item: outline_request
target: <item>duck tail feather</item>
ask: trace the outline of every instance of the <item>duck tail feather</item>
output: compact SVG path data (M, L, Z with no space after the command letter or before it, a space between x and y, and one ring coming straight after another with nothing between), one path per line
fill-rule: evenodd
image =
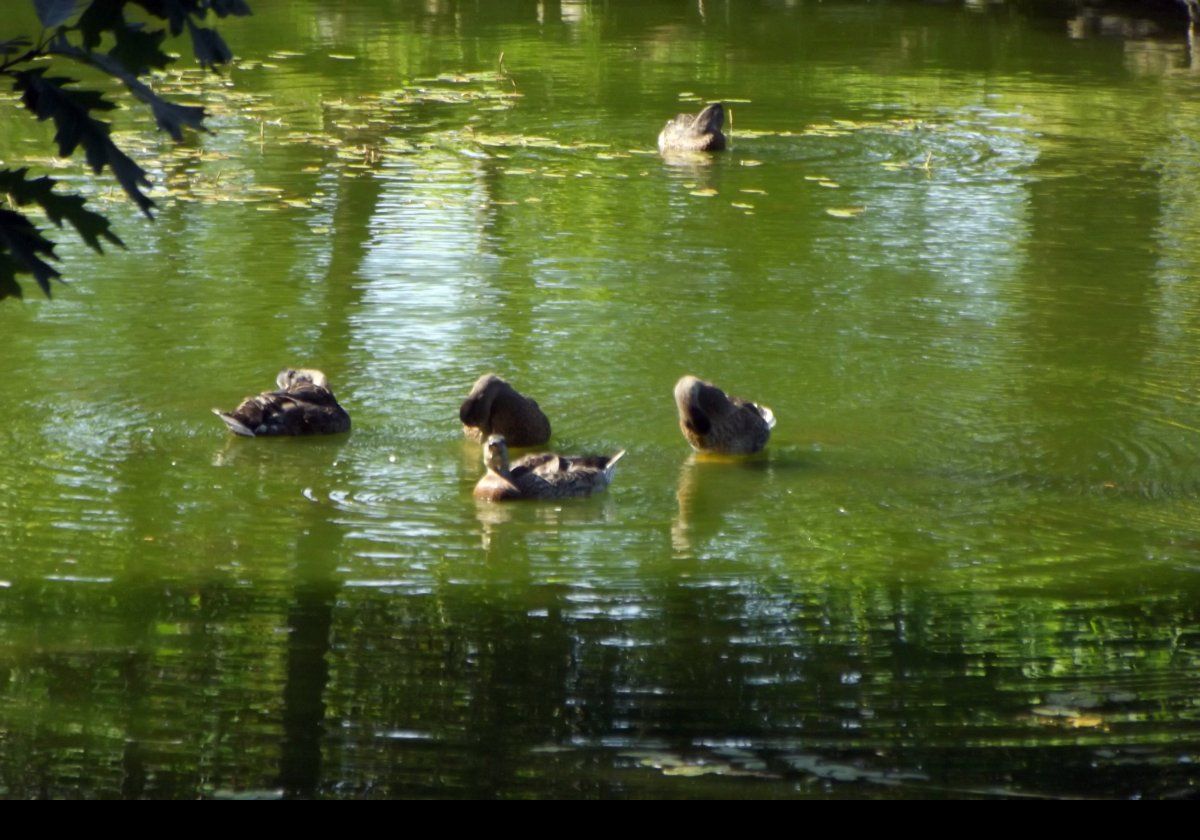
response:
M253 431L229 413L213 408L213 413L221 419L234 434L250 437L256 436Z
M605 473L610 476L612 475L616 463L626 454L627 450L622 449L610 457L605 467Z

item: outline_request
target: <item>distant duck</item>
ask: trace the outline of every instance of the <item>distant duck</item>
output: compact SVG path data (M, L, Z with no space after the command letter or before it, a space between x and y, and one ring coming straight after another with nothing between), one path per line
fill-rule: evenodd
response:
M668 121L658 138L658 147L661 153L718 151L726 149L726 139L721 130L724 120L724 106L718 102L707 106L698 115L680 114Z
M510 465L507 444L503 436L494 433L483 443L483 459L487 472L474 487L474 497L488 501L502 501L526 499L550 499L590 495L607 487L612 479L615 466L624 454L622 450L610 456L562 456L552 453L542 453L525 456Z
M338 403L328 385L327 377L320 371L313 369L285 369L278 374L276 382L279 389L246 398L233 412L224 412L214 408L213 412L222 419L234 434L251 437L262 436L329 434L349 431L351 424L350 417Z
M757 452L765 446L776 421L771 409L737 398L727 396L719 387L690 375L681 378L675 386L674 395L679 414L680 427L689 444L697 451L731 454L747 454Z
M534 400L524 396L496 374L488 373L478 379L460 408L460 416L465 436L480 443L493 434L501 435L514 447L538 446L547 442L551 434L550 422Z

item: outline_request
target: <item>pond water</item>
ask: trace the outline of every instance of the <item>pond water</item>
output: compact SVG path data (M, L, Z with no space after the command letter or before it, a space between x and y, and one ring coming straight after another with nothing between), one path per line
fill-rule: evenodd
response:
M48 159L50 131L1 102L0 159L73 180L113 217L129 248L97 259L66 232L58 249L69 284L0 304L11 405L0 472L0 794L7 797L224 796L726 797L1195 796L1200 788L1200 78L1183 31L1113 18L1030 16L1022 6L892 3L303 2L254 4L257 16L220 26L240 61L222 77L196 71L189 54L158 88L209 108L211 133L174 146L135 111L117 114L118 138L153 174L159 214L148 224L109 184ZM541 402L560 452L628 452L605 496L507 507L474 502L480 447L462 440L456 409L473 380L493 369ZM321 367L355 422L349 436L251 441L232 437L209 411L268 388L282 366ZM697 460L678 431L671 387L688 372L770 406L779 420L765 454L742 460ZM665 119L719 98L733 113L730 151L664 162L654 144Z

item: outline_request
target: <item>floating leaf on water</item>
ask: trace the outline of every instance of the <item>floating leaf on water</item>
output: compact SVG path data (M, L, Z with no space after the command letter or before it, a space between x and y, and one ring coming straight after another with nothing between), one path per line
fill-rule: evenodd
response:
M751 167L756 167L762 165L762 161L750 159L745 159L740 161L740 166Z
M818 186L825 188L834 189L839 189L841 185L834 181L828 180L817 181Z
M823 181L827 181L831 180L826 176L822 175L805 175L803 180L816 182Z
M722 768L699 765L681 765L683 766L665 767L661 768L662 774L666 776L695 777L711 774L723 774Z
M691 195L703 197L710 197L718 195L718 191L713 188L703 188L690 191Z
M1051 705L1032 709L1034 720L1040 723L1065 726L1072 728L1104 728L1104 719L1096 714L1086 714L1077 709Z
M272 58L286 58L299 57L304 55L304 53L290 50L277 50L268 55Z
M766 195L768 193L764 190L755 188L742 188L738 191L747 194Z
M329 58L337 60L356 60L358 56L347 54L342 54L332 53L327 55Z
M740 202L731 202L731 206L739 209L748 210L754 210L754 205L746 203Z
M824 211L829 215L836 218L853 218L859 216L865 211L866 207L846 207L844 208L828 208Z

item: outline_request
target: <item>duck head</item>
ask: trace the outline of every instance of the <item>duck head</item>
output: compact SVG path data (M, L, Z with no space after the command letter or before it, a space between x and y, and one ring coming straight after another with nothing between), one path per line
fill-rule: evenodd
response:
M676 384L674 393L681 424L694 433L700 435L706 435L711 431L714 418L722 416L732 409L732 405L728 397L721 389L695 377L689 375L681 378Z
M507 443L503 435L493 434L484 441L482 450L484 463L488 470L503 476L508 474L510 465Z
M510 385L494 373L488 373L479 378L460 407L460 420L464 425L484 428L489 421L493 403L502 394L515 392Z
M725 114L723 103L717 102L706 106L695 118L690 130L697 135L707 135L720 133L723 125Z
M322 371L315 369L284 369L278 374L276 382L279 389L285 391L298 387L308 386L328 390L328 380Z

